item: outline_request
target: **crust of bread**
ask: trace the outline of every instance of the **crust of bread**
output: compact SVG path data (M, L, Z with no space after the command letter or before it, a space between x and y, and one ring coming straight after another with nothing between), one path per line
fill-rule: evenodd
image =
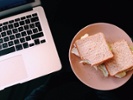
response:
M104 63L111 77L112 76L113 76L120 72L127 71L132 68L133 64L133 54L130 49L128 44L125 40L121 40L116 42L112 44L111 45L112 51L114 55L114 56L111 60L107 61Z
M103 33L102 32L98 32L100 33L97 33L93 35L91 35L85 38L77 40L75 43L76 46L80 56L82 60L88 60L88 61L91 65L92 66L98 65L109 59L110 59L114 56L113 55L110 49Z

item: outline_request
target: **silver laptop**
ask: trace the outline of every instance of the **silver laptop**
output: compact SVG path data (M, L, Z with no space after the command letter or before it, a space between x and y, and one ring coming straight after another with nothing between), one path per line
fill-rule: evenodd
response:
M60 70L62 66L61 65L60 59L50 30L44 10L40 5L41 4L40 0L0 0L0 18L1 16L0 23L0 90L4 89L13 85L25 82L38 78L56 71Z

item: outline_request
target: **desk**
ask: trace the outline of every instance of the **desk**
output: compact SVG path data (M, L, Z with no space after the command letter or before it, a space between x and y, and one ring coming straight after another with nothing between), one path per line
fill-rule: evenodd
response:
M122 3L118 3L111 1L104 0L96 1L94 0L90 2L88 1L82 1L75 0L75 2L73 2L69 0L42 0L42 6L44 7L50 27L51 30L53 35L56 46L61 60L63 67L59 73L55 78L56 80L58 76L60 79L58 80L61 85L62 82L62 85L66 78L70 78L70 81L79 81L75 76L72 71L69 63L68 56L69 47L72 39L77 32L82 28L89 24L96 22L108 22L114 24L118 26L128 33L129 36L133 38L133 16L131 13L133 8L132 3L131 1ZM33 89L42 84L44 83L45 77L41 77L41 78L28 82L10 87L0 92L0 100L23 100L23 98L29 94L32 90ZM133 78L126 83L126 84L119 88L113 91L119 95L120 96L129 97L125 99L127 100L133 98L131 94L133 90ZM59 75L61 74L62 76ZM120 92L123 91L125 92Z

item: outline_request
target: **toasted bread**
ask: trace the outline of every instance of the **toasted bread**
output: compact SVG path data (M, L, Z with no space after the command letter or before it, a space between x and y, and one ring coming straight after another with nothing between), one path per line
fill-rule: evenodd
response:
M113 57L113 55L109 47L107 42L106 41L104 34L101 32L95 34L84 38L76 40L75 43L77 49L80 57L83 60L87 60L91 66L99 65L100 64L109 59Z
M121 72L125 71L129 69L133 66L133 54L130 49L128 43L124 40L120 40L122 41L118 41L112 44L111 43L111 48L114 55L114 56L111 60L107 61L104 63L111 77L112 76L113 76Z

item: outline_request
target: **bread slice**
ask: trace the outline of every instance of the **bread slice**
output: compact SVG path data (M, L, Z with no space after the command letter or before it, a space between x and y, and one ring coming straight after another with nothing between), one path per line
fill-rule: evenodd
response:
M77 40L75 43L76 46L80 56L82 60L87 60L91 66L93 66L98 65L107 60L113 57L113 55L106 41L104 34L102 32L98 32L100 33L97 33L93 35L91 35L87 37Z
M125 40L120 40L122 41L118 41L112 44L111 45L112 51L114 55L113 59L109 60L110 61L105 62L105 65L111 77L112 76L113 76L123 71L130 69L133 65L133 55L128 44Z

